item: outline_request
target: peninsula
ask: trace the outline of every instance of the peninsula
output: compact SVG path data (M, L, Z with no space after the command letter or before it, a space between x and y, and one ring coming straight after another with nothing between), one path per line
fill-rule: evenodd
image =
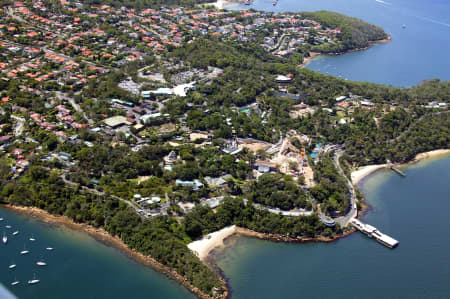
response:
M62 219L87 226L109 236L117 244L181 283L202 298L224 298L229 296L225 281L204 258L230 234L237 233L287 242L332 241L354 231L350 223L364 204L356 183L359 178L380 166L352 173L362 166L410 162L420 153L449 148L449 119L450 85L438 80L426 80L414 87L402 89L368 83L354 82L328 76L300 67L313 53L332 54L367 48L371 43L387 39L388 35L380 28L357 19L326 11L302 13L275 13L252 11L227 11L207 6L199 7L191 0L104 1L100 6L94 1L76 2L60 0L24 1L1 0L0 13L0 192L2 202L14 207L37 208Z

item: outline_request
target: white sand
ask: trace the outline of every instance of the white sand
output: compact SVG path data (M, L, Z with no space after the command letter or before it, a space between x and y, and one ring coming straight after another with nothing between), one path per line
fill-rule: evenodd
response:
M208 256L209 252L215 248L223 245L223 240L232 235L236 232L236 226L234 225L222 229L218 231L211 233L205 236L200 240L192 242L188 244L188 248L192 251L202 260L203 260Z
M353 184L355 185L365 177L370 174L380 169L388 167L387 166L387 164L381 164L379 165L373 165L365 166L351 173L351 179Z
M416 162L424 159L438 156L443 155L450 154L450 149L438 149L440 150L435 150L423 153L417 154L413 161Z
M224 7L227 3L227 1L221 0L216 1L218 2L212 3L215 7L216 6L217 9L223 9Z

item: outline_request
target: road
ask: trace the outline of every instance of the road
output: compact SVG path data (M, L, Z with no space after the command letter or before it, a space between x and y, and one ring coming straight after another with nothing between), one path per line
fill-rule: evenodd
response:
M141 209L137 207L131 202L130 201L114 195L110 194L107 195L106 193L98 190L89 188L85 186L81 186L81 188L85 191L95 195L101 196L105 196L113 198L118 200L124 202L132 208L143 218L147 218L147 216L146 215L142 215L140 212ZM67 179L66 177L66 173L65 172L60 176L64 182L68 185L75 186L79 185L78 184Z
M261 204L255 203L253 203L253 206L257 209L267 210L267 211L271 213L280 215L285 216L297 217L302 216L310 216L313 214L313 210L309 211L302 209L294 211L287 211L276 208L266 206ZM247 204L248 200L249 199L244 199L244 203Z
M72 97L68 97L64 94L58 91L56 93L58 98L63 100L67 100L77 112L81 113L86 120L87 120L89 125L93 125L94 123L94 121L88 117L88 116L80 106L76 103Z
M279 39L276 45L275 45L271 48L267 50L272 53L278 50L282 45L282 42L283 44L285 38L289 36L289 34L283 34Z
M339 159L344 153L345 152L341 150L337 150L339 151L336 151L334 157L333 162L339 173L346 181L347 186L349 190L350 196L350 209L347 213L346 215L334 219L336 223L338 223L343 227L347 226L350 220L353 218L357 217L357 207L356 202L357 200L355 191L352 183L345 175L340 165Z

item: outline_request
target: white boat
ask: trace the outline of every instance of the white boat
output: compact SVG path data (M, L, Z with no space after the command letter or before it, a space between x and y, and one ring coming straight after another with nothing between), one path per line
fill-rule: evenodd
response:
M35 242L33 241L37 241L36 240L33 236L29 238L29 240Z
M10 229L12 227L9 225L4 226L8 229Z
M13 286L18 284L21 282L17 280L15 276L15 278L13 282L11 282L11 286L12 284Z
M3 234L2 241L5 245L7 243L8 239L6 235L5 234L4 232Z
M19 234L19 231L16 231L12 233L12 235L16 235Z
M55 249L51 247L47 247L46 250L51 251Z
M42 254L40 260L39 259L36 263L36 265L41 266L45 266L48 264L45 262L44 261Z
M9 269L14 269L16 266L16 264L12 263L14 264L9 265Z
M4 219L5 218L0 218L0 221L3 221Z
M19 253L22 255L24 255L29 253L28 249L27 251L24 244L24 250Z
M35 273L32 280L28 280L28 284L36 284L40 282L40 280L36 279L36 276Z
M40 261L36 262L36 265L41 266L45 266L48 264L46 263L41 259Z

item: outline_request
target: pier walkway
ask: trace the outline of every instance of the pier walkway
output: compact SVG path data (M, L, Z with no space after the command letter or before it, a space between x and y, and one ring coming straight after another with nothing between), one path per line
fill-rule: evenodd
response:
M407 175L399 169L389 160L387 160L388 167L394 171L395 172L404 177Z
M376 228L368 224L364 224L364 223L355 218L353 218L350 222L354 227L371 238L373 238L379 242L380 243L390 248L392 248L396 247L399 243L400 242L387 235L382 233Z

